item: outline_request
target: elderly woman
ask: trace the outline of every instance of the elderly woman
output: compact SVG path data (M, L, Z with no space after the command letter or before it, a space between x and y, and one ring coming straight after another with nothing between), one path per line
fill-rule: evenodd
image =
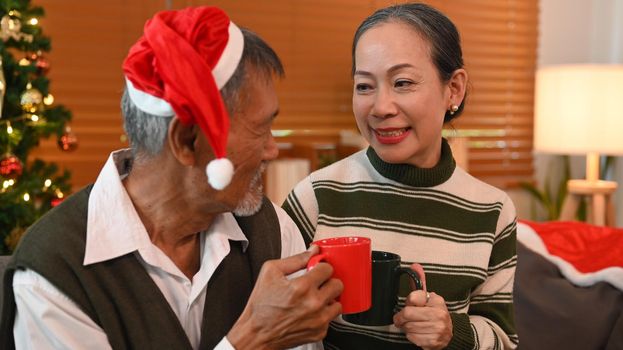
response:
M426 349L516 348L518 341L514 326L512 290L516 263L516 217L514 205L505 193L472 177L456 165L447 142L442 136L442 126L460 115L464 106L468 76L464 68L459 36L456 26L442 13L424 4L403 4L380 9L362 22L355 34L353 48L353 109L359 130L370 145L368 149L315 172L299 183L289 195L283 206L304 233L307 242L328 237L354 235L371 237L373 249L397 253L406 264L419 263L424 268L428 291L413 291L406 297L404 306L394 317L394 324L381 327L362 326L350 323L339 317L331 324L325 343L326 349L412 349L414 344Z

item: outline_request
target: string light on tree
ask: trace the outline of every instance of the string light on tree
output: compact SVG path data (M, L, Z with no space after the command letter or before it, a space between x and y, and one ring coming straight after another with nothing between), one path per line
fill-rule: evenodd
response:
M54 102L54 96L50 93L44 97L43 101L44 105L49 106L53 104Z
M53 198L51 201L51 206L54 207L61 203L64 199L64 195L63 192L58 189L54 192L56 192L56 198Z
M15 184L15 180L11 179L7 180L4 180L3 182L1 191L4 193L7 190L12 186Z

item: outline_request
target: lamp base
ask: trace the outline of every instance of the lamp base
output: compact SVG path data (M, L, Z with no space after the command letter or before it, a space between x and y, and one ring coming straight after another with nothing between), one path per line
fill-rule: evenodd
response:
M588 221L593 224L601 226L615 226L614 207L612 199L612 195L616 190L618 186L616 182L599 180L595 181L585 180L569 180L567 184L568 194L560 214L559 220L567 221L574 220L581 201L582 196L586 196L590 201L588 217Z

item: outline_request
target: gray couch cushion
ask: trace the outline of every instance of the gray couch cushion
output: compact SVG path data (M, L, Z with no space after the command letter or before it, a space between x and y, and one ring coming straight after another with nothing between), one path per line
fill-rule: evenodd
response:
M519 337L519 349L524 350L556 349L577 350L598 349L617 350L623 349L623 293L608 283L601 282L589 287L577 287L563 277L556 266L537 253L518 242L517 247L518 260L514 288L514 301L516 325Z

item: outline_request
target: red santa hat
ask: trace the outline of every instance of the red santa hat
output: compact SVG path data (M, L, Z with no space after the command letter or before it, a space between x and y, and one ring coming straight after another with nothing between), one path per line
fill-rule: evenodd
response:
M224 11L214 7L204 6L177 10L159 12L144 25L144 34L131 48L123 64L129 97L138 109L156 116L175 116L187 125L198 124L210 143L216 158L208 164L206 169L209 185L218 190L224 189L230 182L234 171L233 164L226 157L226 148L229 129L229 116L219 91L233 75L241 59L244 41L241 31L228 17Z

